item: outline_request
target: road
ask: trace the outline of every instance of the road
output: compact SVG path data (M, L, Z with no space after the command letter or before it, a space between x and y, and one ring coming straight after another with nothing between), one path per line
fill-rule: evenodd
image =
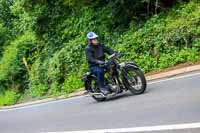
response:
M154 82L152 83L148 83L147 91L141 95L132 95L127 93L115 98L113 98L105 102L97 102L88 96L83 96L75 98L62 100L46 103L24 107L6 110L0 110L0 133L35 133L58 132L92 130L95 132L101 131L106 132L104 129L110 129L108 132L115 131L115 128L122 132L126 129L127 132L131 131L136 132L138 127L141 127L141 132L156 133L199 133L200 131L200 73L189 73L191 74L182 75L168 79ZM174 128L177 126L183 127L179 129ZM168 127L173 127L170 131ZM180 125L182 124L190 124L188 125ZM196 123L197 127L194 127ZM158 131L153 130L154 128ZM150 129L146 131L145 129Z

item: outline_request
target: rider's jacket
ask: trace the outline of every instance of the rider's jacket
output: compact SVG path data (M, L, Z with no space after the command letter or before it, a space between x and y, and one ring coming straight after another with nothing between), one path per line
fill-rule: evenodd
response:
M85 49L86 57L88 63L90 68L94 66L98 66L99 65L99 61L105 61L105 53L109 54L110 55L116 52L113 51L113 50L107 47L100 43L97 45L88 44Z

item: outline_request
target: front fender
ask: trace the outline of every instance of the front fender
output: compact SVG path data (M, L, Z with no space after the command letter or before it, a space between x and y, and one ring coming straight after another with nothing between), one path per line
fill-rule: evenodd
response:
M138 67L135 63L131 62L123 62L119 64L121 68L124 68L130 66L136 68L134 69L138 69Z
M82 81L85 82L91 80L96 80L96 76L92 74L89 72L88 72L84 74L82 78Z

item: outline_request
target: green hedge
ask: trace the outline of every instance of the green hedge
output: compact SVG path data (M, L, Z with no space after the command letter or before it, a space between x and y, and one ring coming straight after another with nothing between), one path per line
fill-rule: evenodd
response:
M142 28L135 30L134 26L124 35L119 39L119 44L115 47L122 52L129 54L126 59L135 61L145 72L148 72L154 70L162 69L176 64L185 62L190 61L194 61L194 62L198 60L200 56L199 52L200 48L199 46L200 42L199 40L200 36L200 8L199 4L193 2L189 2L191 3L187 4L173 8L170 12L162 13L159 15L155 15L142 26Z
M72 93L83 86L81 79L82 74L88 70L84 51L87 41L85 37L88 31L94 31L98 33L102 42L116 50L125 54L124 60L133 61L141 67L144 72L146 72L163 69L181 63L190 61L195 62L200 59L200 3L194 0L187 2L180 1L168 4L161 2L155 7L155 1L133 1L136 3L129 3L129 1L105 1L99 0L93 3L90 1L84 1L78 4L74 1L63 0L59 1L54 0L50 1L40 0L35 1L29 0L17 0L8 2L5 0L0 1L0 8L3 12L0 16L0 89L2 99L11 99L7 101L2 100L1 105L15 103L19 96L26 92L33 97L54 96ZM147 10L148 3L151 9Z

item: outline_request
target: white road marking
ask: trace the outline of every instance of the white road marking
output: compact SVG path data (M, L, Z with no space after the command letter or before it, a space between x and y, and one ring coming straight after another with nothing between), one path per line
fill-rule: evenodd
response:
M179 79L190 77L198 75L200 75L200 73L195 73L193 74L189 74L181 76L173 77L166 79L156 81L147 83L147 84L151 85L149 84L154 84L168 81Z
M53 132L40 132L43 133L122 133L126 132L126 133L143 132L147 132L158 131L175 130L193 129L195 129L199 128L199 132L200 130L200 122L198 123L188 123L182 124L166 125L153 126L141 127L126 128L112 129L108 129L92 130L75 131Z
M42 103L31 105L27 105L23 107L19 107L8 109L0 109L0 112L4 112L16 110L25 109L35 107L37 107L50 104L61 102L68 101L76 99L79 99L84 97L86 96L80 96L76 97L65 99L55 101L45 102L47 103ZM194 76L199 75L200 75L200 73L195 73L193 74L188 74L181 76L173 77L168 79L160 80L152 82L147 83L148 85L153 84L164 82L174 80L185 78Z
M76 96L78 97L66 98L68 99L63 99L52 101L41 103L30 105L26 105L22 107L18 107L9 109L0 109L0 112L4 112L11 111L15 110L26 109L34 107L37 107L50 104L62 102L68 101L76 99L79 99L84 97L86 96Z

